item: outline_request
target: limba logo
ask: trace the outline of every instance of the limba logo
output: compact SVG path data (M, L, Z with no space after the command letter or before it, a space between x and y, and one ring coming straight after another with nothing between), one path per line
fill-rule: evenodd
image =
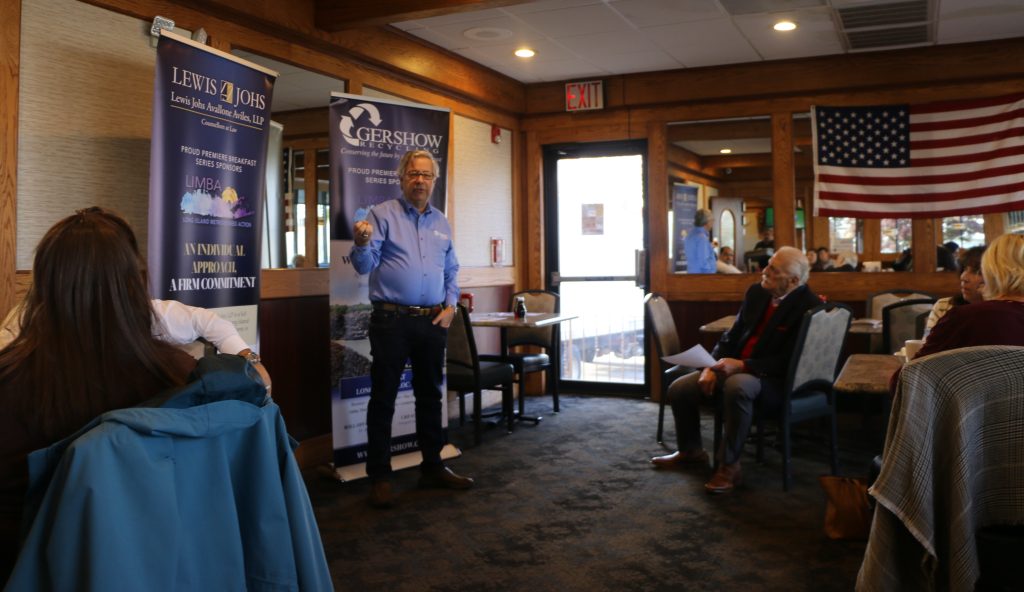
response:
M386 129L380 129L383 120L376 106L369 103L359 103L350 108L348 112L340 118L339 129L346 143L355 147L386 149L402 148L407 149L420 148L430 150L439 148L443 138L439 135L421 133L417 132Z

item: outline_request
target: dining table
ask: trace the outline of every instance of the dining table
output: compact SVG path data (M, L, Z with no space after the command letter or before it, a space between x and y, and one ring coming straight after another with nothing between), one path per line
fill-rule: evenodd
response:
M470 324L475 327L491 327L500 329L500 351L502 356L508 355L508 343L507 330L515 328L532 328L554 326L554 351L549 352L554 363L559 363L561 345L560 330L561 324L577 318L575 314L556 312L527 312L525 317L520 318L512 312L471 312L470 317ZM542 418L538 416L516 416L517 420L538 423Z
M871 406L876 403L880 405L883 429L887 424L891 408L889 383L893 374L902 367L904 361L902 357L891 354L873 354L860 353L849 355L833 385L834 392L859 400L866 425Z

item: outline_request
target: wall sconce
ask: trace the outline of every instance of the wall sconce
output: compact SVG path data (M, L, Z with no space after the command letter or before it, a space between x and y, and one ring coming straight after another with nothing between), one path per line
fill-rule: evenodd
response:
M502 140L501 133L501 128L495 124L492 124L491 129L491 139L492 143L496 144L500 144Z

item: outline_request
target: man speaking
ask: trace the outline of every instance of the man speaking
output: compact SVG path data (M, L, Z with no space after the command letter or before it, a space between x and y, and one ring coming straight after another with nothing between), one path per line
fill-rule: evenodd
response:
M440 452L445 442L442 418L444 394L442 388L448 328L454 316L459 295L457 276L459 266L452 243L450 226L443 213L430 205L429 199L439 172L437 163L428 151L414 150L403 155L397 170L403 197L381 203L373 208L366 219L355 222L353 229L354 245L350 254L353 266L359 274L369 273L369 295L372 305L369 335L371 350L371 393L367 413L367 433L368 445L366 471L372 485L368 502L375 507L391 507L395 500L391 484L391 430L397 394L407 359L411 361L417 438L422 454L420 486L467 490L474 484L472 479L455 474L441 462Z

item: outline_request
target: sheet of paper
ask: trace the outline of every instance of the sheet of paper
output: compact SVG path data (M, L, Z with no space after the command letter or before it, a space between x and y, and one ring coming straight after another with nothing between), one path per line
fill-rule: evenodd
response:
M707 351L702 345L698 344L676 355L661 358L666 362L671 364L694 368L702 368L714 365L717 361Z

